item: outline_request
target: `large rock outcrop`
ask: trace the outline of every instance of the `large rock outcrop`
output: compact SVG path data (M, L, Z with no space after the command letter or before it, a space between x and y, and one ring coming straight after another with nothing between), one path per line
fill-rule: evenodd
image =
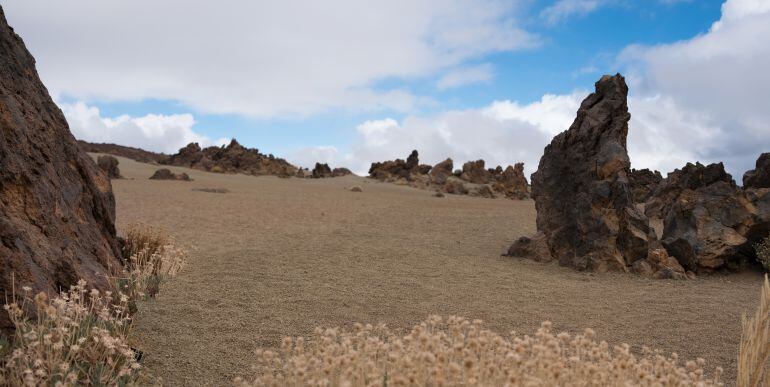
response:
M642 169L640 170L632 169L629 178L633 200L637 203L645 203L652 194L663 179L659 171L652 171L648 169Z
M118 165L119 165L119 161L114 157L110 155L102 155L97 157L97 165L106 175L110 179L118 179L122 178Z
M698 162L694 164L689 163L682 168L669 173L667 177L661 181L649 196L645 204L645 213L648 217L665 219L672 207L684 190L695 190L699 188L708 186L719 181L731 184L735 184L732 176L726 172L722 163L715 163L705 166Z
M529 197L528 188L528 183L524 174L524 163L516 163L513 167L509 165L504 171L500 172L501 167L497 168L493 176L496 181L493 186L494 190L501 193L509 198L516 199L525 199Z
M747 171L743 176L743 185L744 189L753 188L770 188L770 152L761 154L757 160L755 169Z
M76 283L78 279L85 279L90 286L104 290L109 288L107 276L111 274L111 269L119 270L121 263L115 228L115 203L109 179L98 168L91 158L79 148L62 113L53 101L38 76L34 59L27 50L22 40L8 25L2 8L0 8L0 246L0 297L11 297L12 282L17 290L24 286L30 286L34 292L46 291L51 294ZM8 332L12 327L5 311L0 309L0 329Z
M247 148L238 143L234 138L227 146L218 147L214 146L201 149L197 143L191 143L180 149L177 154L169 156L166 160L162 160L161 164L180 166L212 172L225 173L241 173L253 175L274 175L284 177L295 176L298 169L283 159L268 155L261 154L257 149Z
M329 178L333 176L332 171L328 164L326 163L316 163L314 168L312 171L312 178Z
M523 238L511 247L510 255L533 255L547 250L551 255L538 258L545 261L556 259L560 264L578 269L599 271L616 270L627 271L637 260L647 259L652 232L647 219L634 205L629 184L630 164L626 144L630 116L627 105L628 87L620 74L613 76L604 76L596 84L596 90L582 102L574 122L568 130L556 136L545 149L537 171L532 176L532 197L536 204L538 234L533 238Z

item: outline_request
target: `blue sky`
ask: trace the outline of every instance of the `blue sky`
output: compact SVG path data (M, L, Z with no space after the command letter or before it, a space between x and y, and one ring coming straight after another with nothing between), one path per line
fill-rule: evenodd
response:
M44 5L52 12L38 12L43 0L0 0L10 21L37 59L40 74L64 111L76 136L91 141L110 141L168 152L192 140L211 145L229 138L308 167L320 160L362 171L371 161L404 156L409 149L418 148L426 162L436 162L450 156L458 163L481 157L496 165L524 161L532 173L544 145L571 122L578 103L603 73L626 73L631 89L632 124L629 145L634 166L658 168L666 172L688 161L725 161L737 179L761 151L770 149L761 125L764 115L715 114L720 93L740 97L741 83L721 72L759 69L768 64L768 48L754 47L747 37L767 32L769 0L518 0L431 0L363 4L345 0L316 3L297 1L254 4L237 0L185 7L181 0L158 3L146 0L123 4L85 0ZM760 90L744 98L754 100L768 96ZM735 140L736 130L745 132L744 141ZM767 85L767 76L761 73L759 85ZM711 27L721 19L724 29Z

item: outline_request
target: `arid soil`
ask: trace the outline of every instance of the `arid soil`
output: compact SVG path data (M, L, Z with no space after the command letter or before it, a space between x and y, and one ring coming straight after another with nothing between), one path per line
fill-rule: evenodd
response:
M276 348L284 335L308 335L315 326L349 325L355 322L384 322L395 328L407 328L433 313L483 319L494 331L532 333L543 319L553 321L557 329L575 331L591 326L609 344L627 342L638 348L645 345L677 353L683 358L705 357L710 369L723 364L728 379L734 378L741 314L755 308L762 278L756 273L704 276L691 281L652 280L628 274L595 274L514 258L500 257L516 238L536 231L533 201L494 200L452 195L439 199L427 191L351 176L329 179L306 179L217 174L172 167L173 172L188 172L193 182L147 180L158 167L119 158L124 180L112 180L117 202L118 231L135 222L166 227L182 245L190 247L189 265L152 300L142 305L135 324L135 345L145 352L144 365L167 385L226 385L234 376L249 376L253 350L259 346ZM212 195L192 188L228 189L228 194ZM361 185L363 192L350 192L347 188Z

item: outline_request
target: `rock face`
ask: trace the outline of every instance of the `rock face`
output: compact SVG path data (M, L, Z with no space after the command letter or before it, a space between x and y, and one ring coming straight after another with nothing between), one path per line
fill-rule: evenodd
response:
M747 171L743 176L743 185L744 189L753 188L770 188L770 152L761 154L756 162L756 169Z
M35 62L22 41L7 24L3 11L0 7L0 238L0 297L11 297L12 280L17 290L24 286L30 286L34 292L46 291L51 294L76 283L81 278L86 280L90 286L104 290L109 288L107 277L112 269L120 269L121 263L115 228L115 204L109 180L78 146L61 111L52 100L37 74ZM0 328L7 333L12 327L5 311L0 309Z
M339 168L334 168L332 171L332 177L338 177L350 175L354 174L347 168L341 167Z
M100 169L106 174L109 179L118 179L122 178L118 167L119 163L115 157L108 155L102 155L97 158L97 164Z
M439 192L462 195L468 195L489 198L494 198L500 195L513 199L524 199L528 197L527 182L523 172L523 163L516 164L516 167L508 166L505 170L500 166L493 169L485 169L485 160L470 161L464 164L462 171L453 171L453 160L449 158L433 166L423 164L419 164L419 157L416 150L409 155L406 161L399 159L389 161L372 163L369 173L369 177L377 180L424 189L429 189Z
M699 163L693 164L689 162L686 166L669 173L667 177L660 182L650 195L645 204L645 213L648 217L665 219L674 204L678 199L682 192L686 190L695 190L699 188L707 186L720 181L730 184L735 184L732 176L726 172L722 163L716 163L705 166Z
M161 163L169 157L164 154L151 152L136 148L108 143L91 143L79 140L78 139L78 144L83 151L95 153L104 153L127 158L144 163Z
M283 159L276 158L272 155L261 154L257 149L243 147L234 138L227 146L218 147L214 146L203 149L196 143L191 143L179 150L177 154L169 156L167 160L162 160L161 164L180 166L212 172L225 173L241 173L253 175L273 175L285 177L296 176L297 168Z
M645 203L663 179L659 171L652 171L648 169L642 169L640 170L632 169L629 178L631 188L632 198L636 203Z
M604 271L609 270L626 270L637 261L647 258L652 233L647 219L633 204L629 182L630 166L626 145L630 115L627 106L627 88L624 78L619 75L604 76L596 84L596 91L583 100L572 127L555 137L545 149L537 171L532 177L532 196L536 203L538 236L529 239L528 244L546 246L550 255L538 259L546 261L555 259L562 265L582 270ZM511 249L529 251L528 255L534 255L543 249L533 250L522 244L520 239Z
M154 180L170 180L189 181L193 180L185 173L175 174L170 170L166 168L161 168L156 171L149 179Z

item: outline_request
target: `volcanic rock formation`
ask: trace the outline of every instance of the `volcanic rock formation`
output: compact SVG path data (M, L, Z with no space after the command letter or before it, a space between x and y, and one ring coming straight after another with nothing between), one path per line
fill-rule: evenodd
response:
M180 166L212 172L227 173L241 173L253 175L275 175L284 177L295 176L298 169L283 159L268 155L261 154L257 149L243 147L233 138L227 146L218 147L214 146L201 149L197 143L191 143L180 149L178 153L161 162L161 164Z
M770 188L770 152L760 155L756 162L756 169L747 171L743 176L743 185L744 189L753 188Z
M320 164L322 163L316 163L314 168L312 171L312 177L315 178L325 178L332 177L332 171L330 167L326 163Z
M156 171L149 179L156 180L171 180L188 181L192 180L187 173L183 173L177 174L174 173L170 170L166 168L161 168Z
M609 270L626 270L637 261L647 258L650 238L654 236L647 219L633 204L629 182L630 166L626 145L630 115L627 106L627 88L624 78L619 75L604 76L596 84L596 90L582 102L574 122L568 130L556 136L545 149L537 171L532 177L532 196L536 203L538 233L535 237L517 241L509 251L512 255L542 255L547 248L549 255L538 258L545 262L555 258L562 265L584 270L604 271Z
M0 297L10 299L13 285L17 291L23 286L30 286L33 292L43 291L53 294L74 284L80 279L85 279L90 287L105 290L110 288L107 276L122 265L114 224L115 216L115 204L110 182L87 154L80 149L70 130L63 114L53 101L38 76L34 59L27 50L22 40L7 23L4 13L0 6L0 239ZM6 312L0 309L0 329L7 333L12 327Z
M648 169L642 169L640 170L632 169L629 178L629 179L633 201L637 203L645 203L663 179L659 171L652 171Z
M100 169L106 174L109 179L118 179L122 178L120 171L118 167L119 163L115 157L108 155L102 155L97 158L97 164Z
M108 143L91 143L79 140L78 139L78 144L81 149L86 152L97 153L103 153L123 157L144 163L161 163L168 158L168 155L146 151L142 149L114 144Z
M695 190L701 187L705 187L719 181L725 182L729 184L734 184L733 177L726 172L722 163L716 163L705 166L696 161L696 164L689 163L682 168L669 173L667 177L660 182L650 195L645 205L645 213L650 219L654 217L664 219L667 215L676 201L684 190Z
M527 190L527 181L523 174L523 163L519 163L515 167L509 166L505 170L500 166L494 169L486 169L484 160L471 161L464 164L463 171L453 172L453 161L449 158L433 166L419 163L418 151L414 150L405 161L401 159L390 161L372 163L369 173L369 177L377 180L447 193L492 198L502 195L512 199L523 199L528 197Z

